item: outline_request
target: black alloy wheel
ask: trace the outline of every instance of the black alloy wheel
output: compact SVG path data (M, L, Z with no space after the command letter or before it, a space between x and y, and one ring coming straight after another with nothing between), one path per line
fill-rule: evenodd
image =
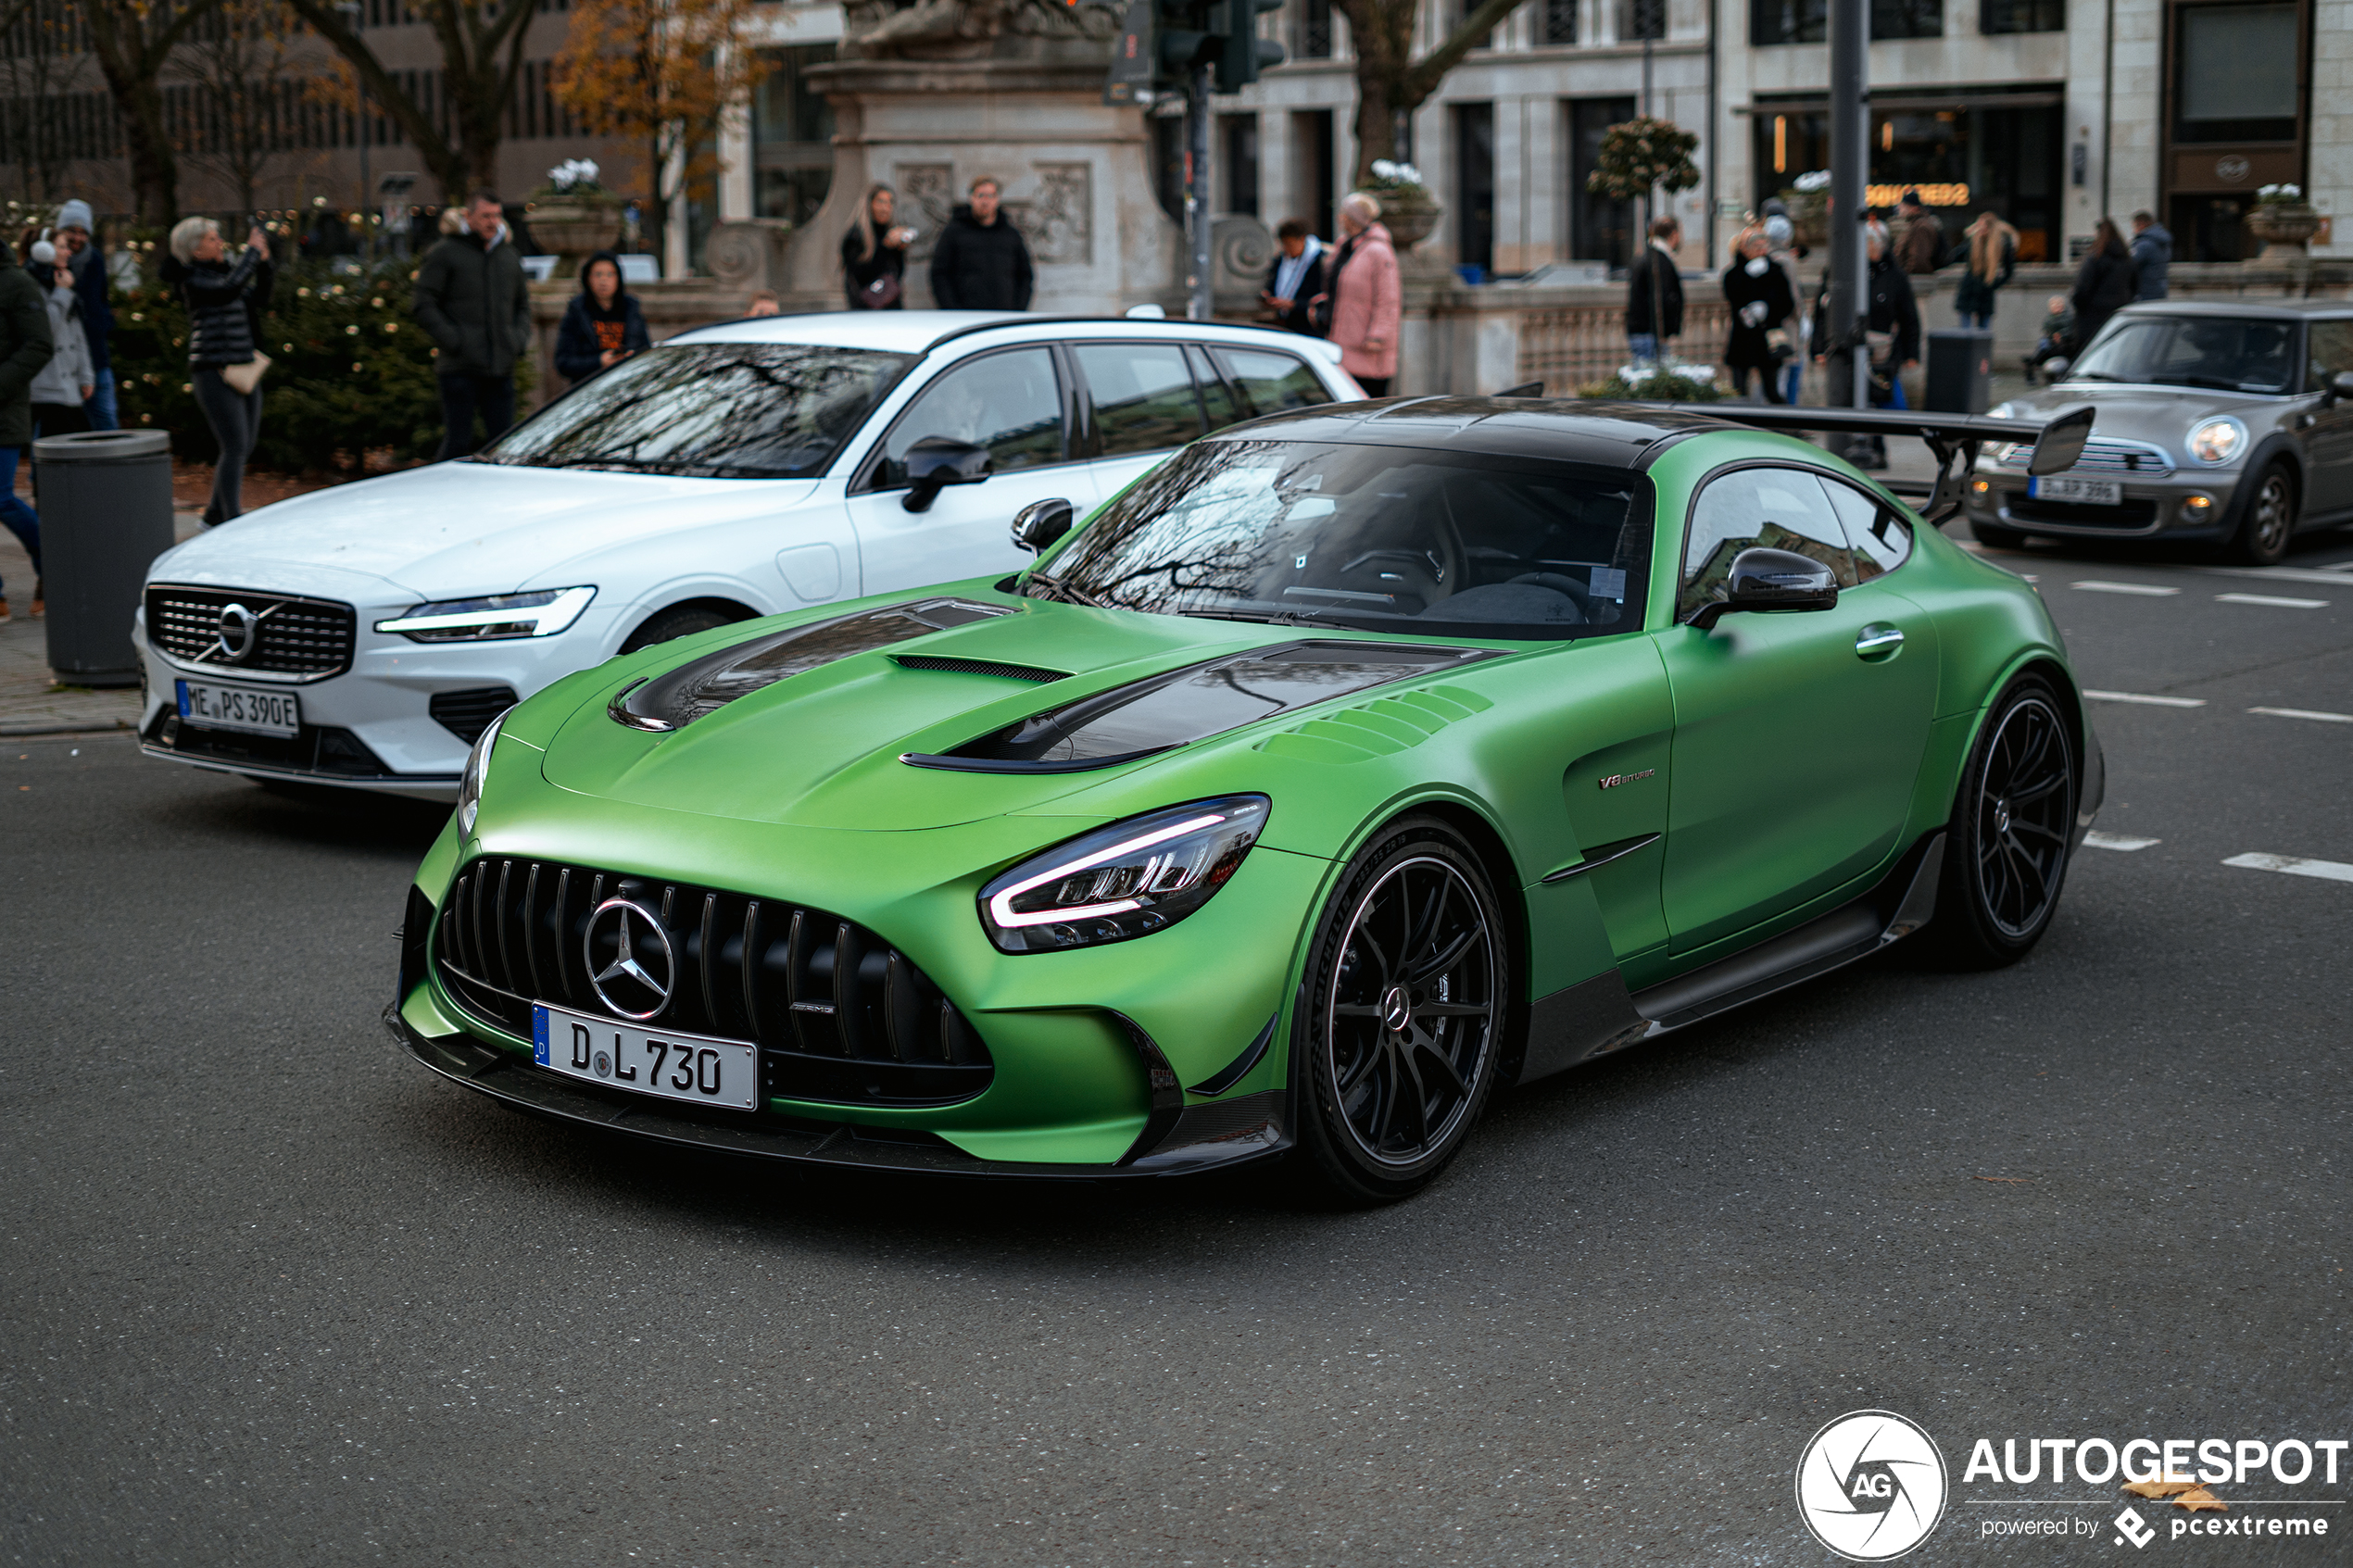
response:
M1319 924L1310 959L1294 1060L1302 1149L1309 1171L1330 1195L1359 1204L1403 1198L1428 1185L1460 1149L1496 1082L1510 1017L1510 954L1490 883L1468 846L1444 823L1409 818L1390 827L1352 862Z
M2057 902L2071 850L2080 774L2074 727L2057 694L2043 677L2029 674L2011 684L1989 719L1966 770L1949 833L1932 934L1947 956L1968 968L1998 967L2024 956L2046 930Z
M2284 559L2297 521L2298 499L2296 482L2285 466L2275 462L2261 473L2233 546L2232 555L2245 563L2269 566Z

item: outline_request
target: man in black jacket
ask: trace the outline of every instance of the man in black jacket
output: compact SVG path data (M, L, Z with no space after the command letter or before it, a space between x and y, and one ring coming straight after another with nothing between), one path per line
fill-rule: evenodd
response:
M1656 364L1665 342L1680 333L1684 305L1682 286L1674 253L1680 241L1680 224L1671 217L1663 217L1651 223L1644 251L1629 266L1626 321L1630 351L1637 364Z
M968 205L955 208L936 245L929 272L935 305L943 309L1001 310L1024 311L1029 307L1034 282L1032 260L1021 233L1000 212L999 182L985 175L971 182Z
M6 242L0 242L0 521L19 538L38 574L42 558L38 518L14 493L19 447L32 439L30 388L33 380L52 358L55 341L43 292L29 271L18 266ZM7 600L0 594L0 622L9 619ZM43 608L37 581L33 595L33 612Z
M510 238L498 196L487 191L476 192L466 212L466 229L435 244L418 271L413 298L414 315L440 351L436 368L447 430L437 460L468 455L475 449L474 422L479 412L485 440L497 438L513 422L514 364L529 345L531 325L528 288L518 248Z
M1261 295L1262 303L1274 313L1275 324L1289 332L1321 337L1325 329L1315 320L1310 304L1327 288L1328 248L1311 232L1305 220L1294 218L1286 220L1277 231L1278 250Z

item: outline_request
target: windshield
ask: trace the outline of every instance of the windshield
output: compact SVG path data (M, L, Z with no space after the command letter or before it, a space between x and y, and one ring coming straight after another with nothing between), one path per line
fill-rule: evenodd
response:
M762 344L707 344L655 347L614 365L483 449L480 460L527 466L599 468L704 477L746 478L807 477L820 473L911 360L912 356L822 346Z
M1640 629L1649 552L1648 499L1638 476L1617 470L1394 447L1234 439L1196 443L1126 492L1026 584L1026 593L1153 612L1461 636L1558 639Z
M2285 320L2220 317L2182 316L2124 319L2098 339L2074 365L2068 378L2191 386L2256 393L2287 392L2293 373L2294 322Z

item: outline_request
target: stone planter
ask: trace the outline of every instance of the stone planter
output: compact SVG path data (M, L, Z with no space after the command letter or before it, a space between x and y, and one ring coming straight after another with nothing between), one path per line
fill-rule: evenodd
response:
M623 208L619 202L599 202L566 198L535 203L526 217L533 235L547 253L560 257L556 276L575 276L585 257L598 250L616 247L619 242L623 221Z
M1433 232L1444 210L1424 187L1398 187L1371 191L1382 208L1380 221L1388 228L1395 249L1403 256Z
M2305 258L2309 244L2322 227L2322 216L2307 204L2258 203L2242 220L2246 232L2263 243L2263 250L2253 259L2259 263L2277 263Z
M1810 250L1820 250L1828 242L1827 218L1828 203L1826 192L1802 192L1792 189L1780 194L1789 212L1794 237L1797 243Z

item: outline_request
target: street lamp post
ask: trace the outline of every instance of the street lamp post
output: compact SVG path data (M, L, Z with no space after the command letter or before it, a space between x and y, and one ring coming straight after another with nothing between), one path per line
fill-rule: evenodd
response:
M1865 0L1830 0L1829 16L1831 183L1827 221L1829 283L1822 332L1828 373L1828 402L1832 406L1869 407L1869 378L1866 334L1866 240L1859 216L1865 205L1869 153L1868 6Z

